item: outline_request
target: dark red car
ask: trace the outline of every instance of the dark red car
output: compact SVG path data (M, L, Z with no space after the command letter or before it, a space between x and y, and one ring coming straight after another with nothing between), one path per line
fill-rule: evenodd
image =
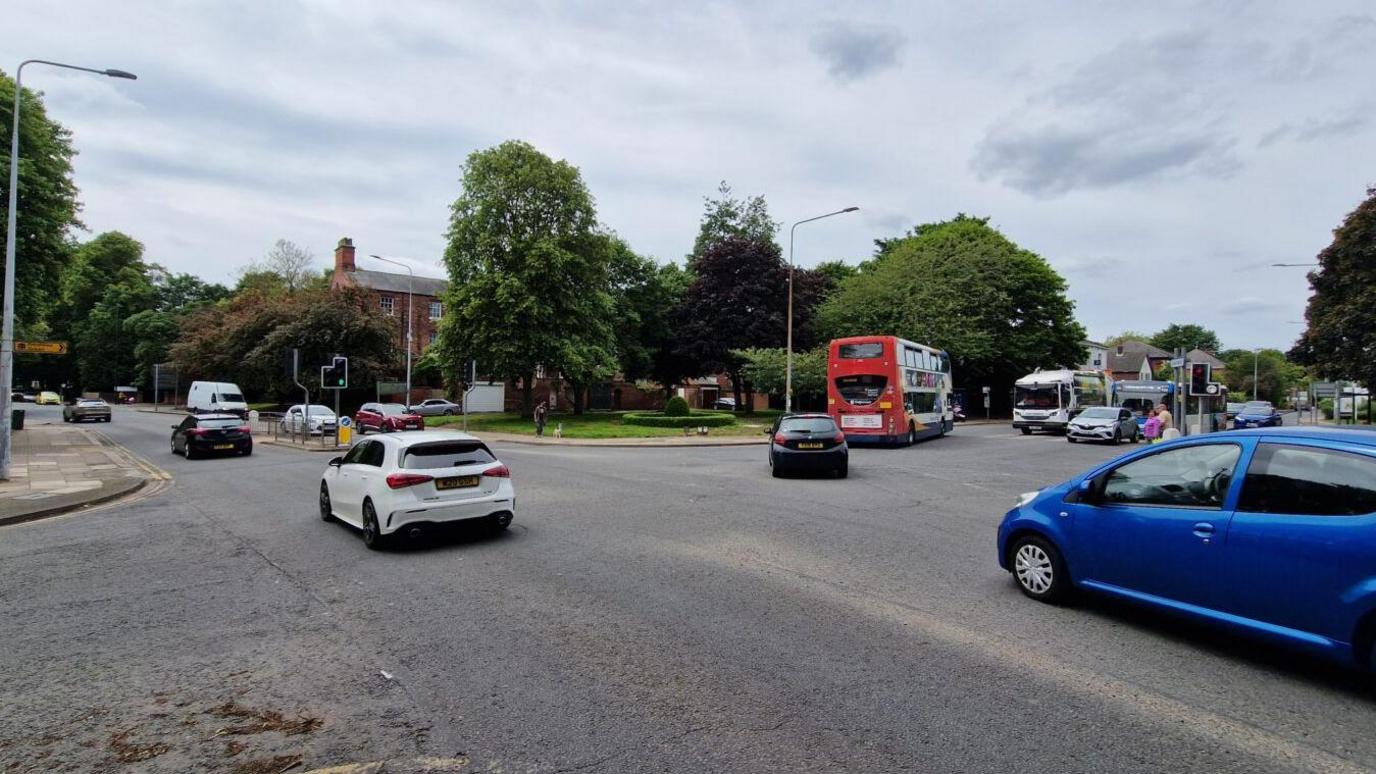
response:
M409 412L404 405L393 403L364 403L354 416L357 433L362 434L371 431L391 432L401 430L424 430L424 420L422 416Z

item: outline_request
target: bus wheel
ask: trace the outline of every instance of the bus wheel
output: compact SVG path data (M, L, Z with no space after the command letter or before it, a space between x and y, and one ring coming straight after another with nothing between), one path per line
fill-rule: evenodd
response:
M914 424L910 423L910 425L907 440L907 445L910 446L917 444L917 435Z

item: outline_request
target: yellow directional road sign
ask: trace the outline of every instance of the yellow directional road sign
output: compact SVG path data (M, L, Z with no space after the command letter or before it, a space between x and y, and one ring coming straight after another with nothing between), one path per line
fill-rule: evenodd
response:
M14 341L14 349L16 353L39 354L55 354L60 355L68 353L68 342L40 341Z

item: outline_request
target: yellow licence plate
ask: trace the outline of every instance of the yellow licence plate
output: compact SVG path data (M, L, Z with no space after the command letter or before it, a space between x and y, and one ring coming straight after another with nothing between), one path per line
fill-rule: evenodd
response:
M479 475L469 476L453 477L436 479L435 482L436 489L443 490L472 487L478 486L480 479Z
M819 449L823 448L824 444L819 442L815 442L811 443L799 443L798 448L801 449Z
M212 447L217 450L226 450L234 448L234 444L217 444Z

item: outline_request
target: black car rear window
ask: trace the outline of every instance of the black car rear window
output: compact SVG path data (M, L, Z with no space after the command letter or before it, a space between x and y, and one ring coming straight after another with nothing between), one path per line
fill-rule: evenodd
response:
M207 419L203 418L198 421L198 426L203 428L214 429L223 429L239 427L244 424L243 420L235 418L225 418Z
M823 417L805 417L803 418L786 418L781 421L780 430L786 432L799 432L824 433L835 432L837 428L832 419Z
M412 470L436 469L494 462L495 458L485 445L476 441L446 441L413 445L407 449L402 464L403 468Z

